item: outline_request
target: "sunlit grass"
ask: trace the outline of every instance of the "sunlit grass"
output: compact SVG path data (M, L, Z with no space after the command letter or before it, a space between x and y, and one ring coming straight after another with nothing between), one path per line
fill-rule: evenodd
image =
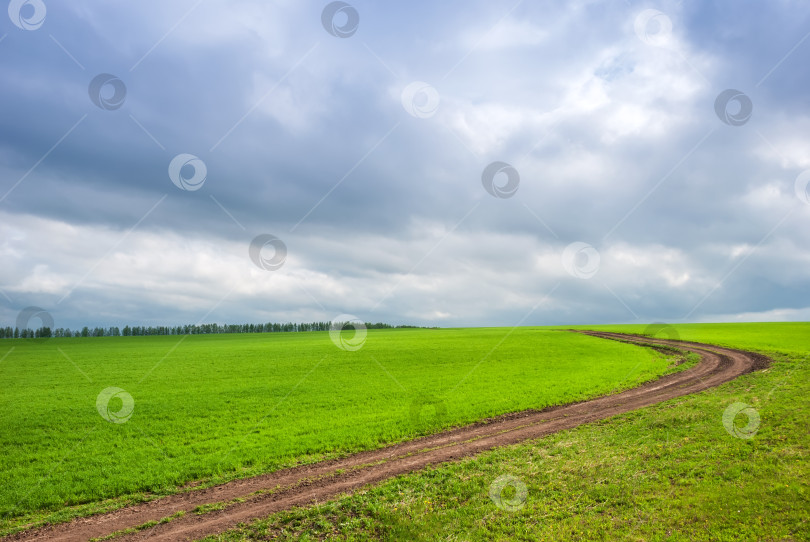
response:
M430 468L318 506L282 512L243 528L207 540L481 540L571 540L762 541L810 540L810 399L810 323L675 326L682 338L764 352L776 360L769 369L746 375L713 389L517 445L497 449L460 462ZM721 423L724 410L737 401L753 406L762 420L752 439L734 438ZM520 510L510 511L497 507L488 494L492 483L502 475L512 475L527 485L527 496ZM640 332L647 326L598 326L604 330Z
M12 350L0 365L0 477L0 507L7 529L29 521L56 521L173 491L191 480L221 481L390 443L502 413L574 401L628 387L667 371L671 361L658 352L576 334L535 328L497 329L371 330L362 349L352 352L338 349L324 332L174 337L135 337L1 341L0 356ZM103 411L121 423L108 423L97 410L98 393L110 387L120 388ZM124 408L130 396L132 411Z

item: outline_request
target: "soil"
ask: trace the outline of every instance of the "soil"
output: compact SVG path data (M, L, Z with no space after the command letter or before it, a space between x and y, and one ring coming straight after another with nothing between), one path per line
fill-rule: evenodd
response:
M702 360L695 366L680 372L668 375L626 391L582 402L509 414L379 449L354 454L344 458L291 468L251 478L236 480L214 487L184 492L103 514L21 532L3 539L3 541L83 541L159 520L182 511L187 512L183 517L130 534L119 536L115 540L151 540L160 541L191 540L222 532L243 523L286 509L325 501L396 476L422 469L429 465L458 460L496 447L518 443L714 387L747 373L767 367L771 361L764 355L703 344L600 332L582 332L596 337L644 344L649 346L664 345L699 354ZM235 500L244 499L225 508L198 515L192 511L198 506Z

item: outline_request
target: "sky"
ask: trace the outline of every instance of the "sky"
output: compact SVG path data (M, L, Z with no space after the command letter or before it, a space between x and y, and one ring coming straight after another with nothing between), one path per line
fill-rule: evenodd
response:
M532 1L369 2L202 0L123 2L12 0L0 23L0 324L13 326L36 306L59 327L325 321L347 314L364 321L435 326L496 326L615 323L810 320L810 44L810 3L799 1L738 2Z

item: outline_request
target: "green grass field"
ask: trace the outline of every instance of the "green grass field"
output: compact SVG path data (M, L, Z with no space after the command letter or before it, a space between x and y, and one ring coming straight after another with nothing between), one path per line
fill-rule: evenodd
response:
M339 350L324 332L174 337L126 337L36 340L7 340L0 342L0 510L3 532L45 521L59 521L177 491L179 486L197 480L213 483L373 447L498 414L578 400L626 388L670 370L671 360L652 350L550 329L522 328L516 329L370 330L364 348L354 352ZM96 408L101 391L113 387L125 391L110 390L107 408Z
M769 369L743 376L719 387L540 439L487 452L474 458L404 476L323 505L276 514L252 525L209 539L226 540L489 540L774 541L810 540L810 425L810 323L726 324L673 326L680 338L762 352L776 361ZM751 439L734 438L723 426L723 411L735 402L747 403L760 414L760 425ZM489 494L494 482L503 476L512 476L526 487L525 499L516 499L515 486L507 487L500 498L513 502L512 510L497 506ZM593 329L642 333L647 326L589 326Z

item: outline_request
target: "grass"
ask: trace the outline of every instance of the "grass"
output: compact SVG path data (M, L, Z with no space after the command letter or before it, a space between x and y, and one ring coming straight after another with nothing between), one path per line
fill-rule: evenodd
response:
M535 440L494 450L464 461L429 468L317 506L287 511L205 540L417 540L523 540L736 541L740 540L787 541L810 540L810 428L807 423L810 392L810 323L740 324L673 326L681 338L763 352L776 361L769 369L743 376L720 387ZM721 421L726 408L739 401L750 405L760 414L760 426L751 440L732 437ZM526 485L526 498L513 511L497 506L489 494L495 480L508 475ZM642 332L646 326L593 326L603 330ZM500 498L508 503L515 497L515 484L504 490Z
M132 534L163 524L168 523L185 515L185 511L179 511L174 514L163 518L159 520L146 522L138 526L114 532L104 537L91 538L89 542L102 542L115 539L124 535Z
M190 481L202 481L196 487L370 448L499 414L578 400L633 386L669 370L671 359L658 352L571 333L535 328L512 329L371 330L363 348L355 352L338 349L325 333L308 333L166 337L127 337L1 341L0 346L0 451L0 535L43 522L58 522L175 492ZM96 409L100 391L113 387L123 390L109 392L107 409Z

